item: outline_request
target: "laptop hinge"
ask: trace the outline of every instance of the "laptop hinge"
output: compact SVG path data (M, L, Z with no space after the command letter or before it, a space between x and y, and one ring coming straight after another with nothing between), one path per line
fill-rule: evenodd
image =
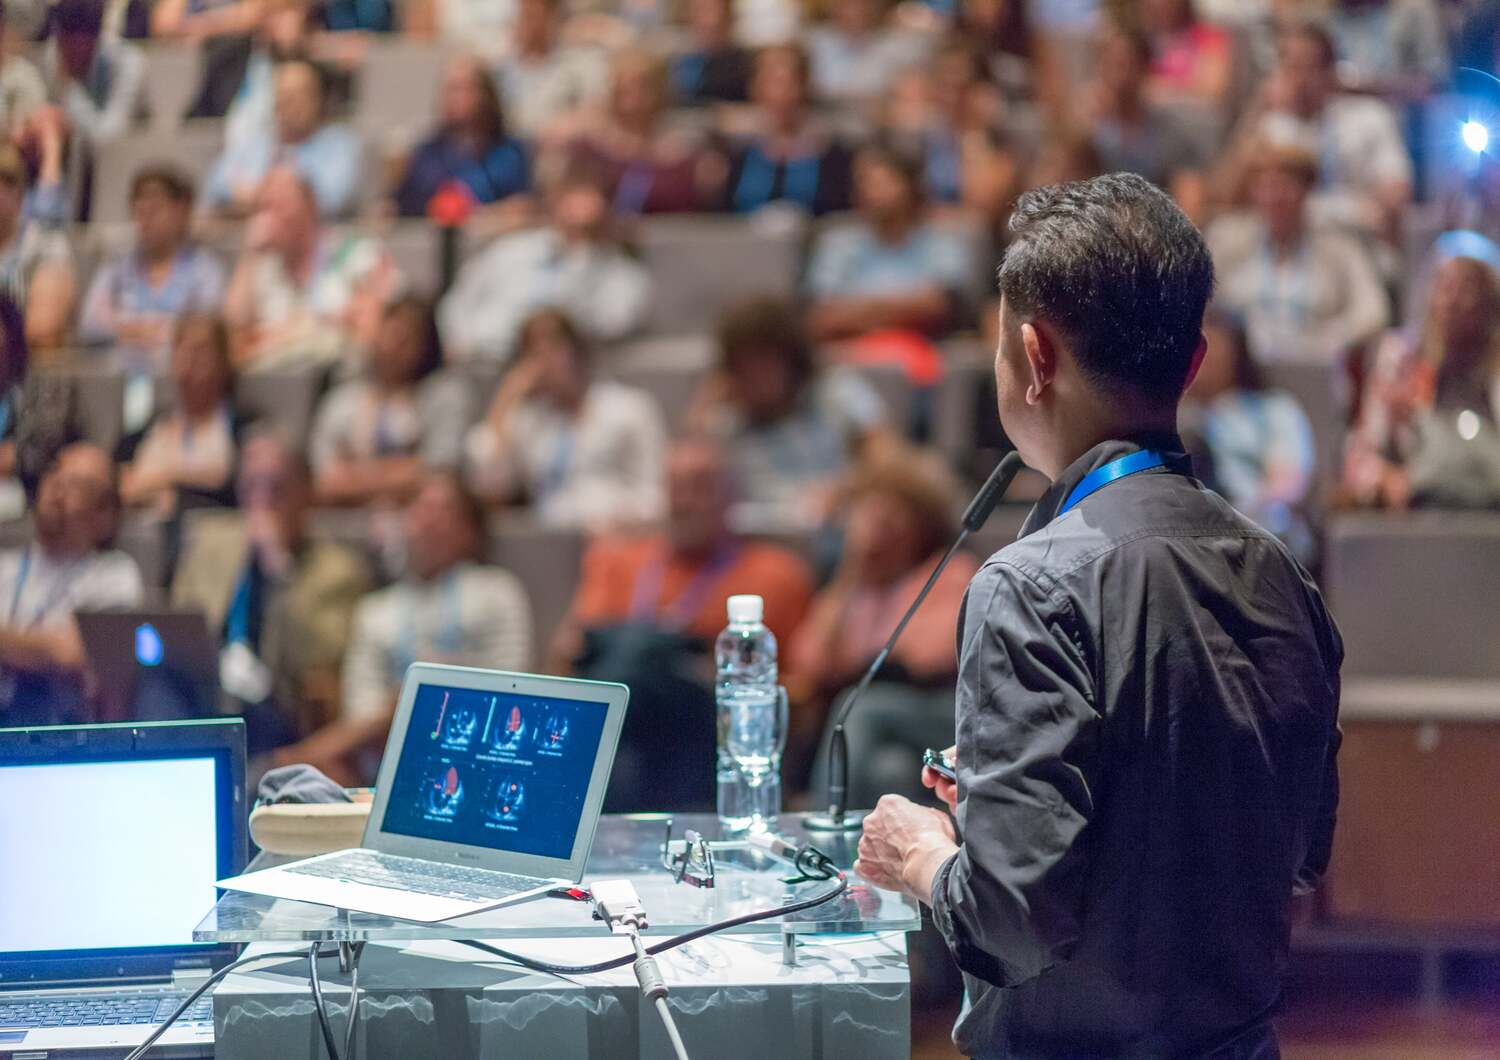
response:
M205 980L214 972L211 966L184 966L174 968L171 975L172 987L176 990L191 991L202 985Z

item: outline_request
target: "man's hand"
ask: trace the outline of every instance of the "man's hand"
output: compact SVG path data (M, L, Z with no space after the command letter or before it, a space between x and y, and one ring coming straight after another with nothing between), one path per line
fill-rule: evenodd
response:
M877 887L904 892L920 902L930 902L932 882L939 868L957 849L955 832L948 816L938 809L919 806L901 796L887 795L881 798L876 808L865 820L854 870Z
M921 778L923 785L933 790L935 795L949 807L950 812L957 814L957 796L956 783L924 765ZM956 763L956 746L952 746L942 752L943 758L950 763Z

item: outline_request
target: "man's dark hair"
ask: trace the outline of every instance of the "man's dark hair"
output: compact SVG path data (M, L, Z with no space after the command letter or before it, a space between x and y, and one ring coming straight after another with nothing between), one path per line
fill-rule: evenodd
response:
M1012 239L998 272L999 287L1011 314L1045 320L1062 334L1086 378L1102 387L1126 388L1153 404L1175 402L1181 395L1200 335L1204 310L1214 286L1213 264L1201 234L1166 194L1138 175L1120 173L1032 190L1019 198L1009 224Z
M168 198L180 205L192 205L195 192L193 179L181 168L170 162L152 162L138 169L132 178L128 200L133 203L147 187L155 187L164 192Z
M731 306L719 318L716 331L721 367L727 371L746 358L773 357L785 362L797 387L805 384L815 373L815 360L812 343L794 306L787 300L771 295L752 296Z

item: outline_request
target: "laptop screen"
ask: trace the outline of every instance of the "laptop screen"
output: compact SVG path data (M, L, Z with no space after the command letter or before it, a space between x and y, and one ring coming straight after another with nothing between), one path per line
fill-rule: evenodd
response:
M384 832L514 853L565 859L571 855L607 716L606 703L552 698L423 684L417 688L382 825Z
M231 841L221 833L219 786L227 755L209 754L57 763L0 764L0 848L7 868L0 875L0 955L191 947L193 929L215 903L222 858Z

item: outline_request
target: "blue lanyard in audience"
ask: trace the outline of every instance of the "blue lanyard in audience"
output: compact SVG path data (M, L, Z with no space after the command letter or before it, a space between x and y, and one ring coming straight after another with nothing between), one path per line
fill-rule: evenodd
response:
M1142 472L1165 466L1177 474L1190 474L1190 465L1185 454L1144 449L1112 461L1092 471L1075 487L1058 513L1059 517L1067 513L1088 497L1116 481Z
M19 604L31 570L32 553L29 544L22 552L20 559L9 612L9 624L26 629L34 627L56 607L69 593L83 573L82 565L76 560L71 570L59 575L50 592L33 612L28 621L18 621Z
M449 656L456 655L464 649L462 616L458 567L445 574L442 588L444 620L434 637L429 640L427 646ZM417 635L414 606L404 606L400 611L402 619L392 651L394 677L399 678L411 664L417 661Z
M252 580L254 576L254 567L252 561L245 566L226 614L224 632L226 644L243 643L248 647L252 647L250 623Z
M654 185L655 177L651 164L647 162L635 161L627 165L617 184L613 205L616 212L624 214L635 214L642 213Z

